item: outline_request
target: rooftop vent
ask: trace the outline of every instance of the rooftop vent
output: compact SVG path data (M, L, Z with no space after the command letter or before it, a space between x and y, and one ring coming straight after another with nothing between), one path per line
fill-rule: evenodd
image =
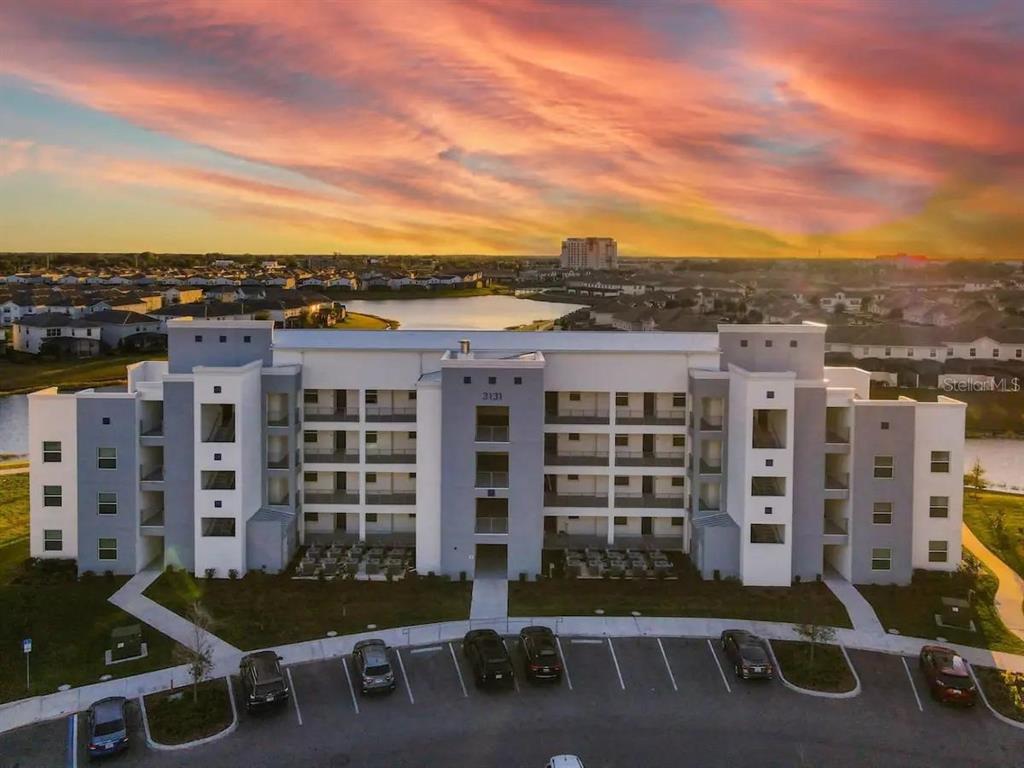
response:
M462 339L459 341L460 355L465 356L469 356L471 349L471 344L469 339Z

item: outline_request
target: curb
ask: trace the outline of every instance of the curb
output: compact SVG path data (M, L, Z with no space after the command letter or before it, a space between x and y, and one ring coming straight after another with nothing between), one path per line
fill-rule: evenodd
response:
M203 745L222 739L235 731L238 725L238 713L230 675L225 676L232 713L232 722L224 729L219 732L197 740L173 745L162 744L152 738L143 695L138 697L147 746L153 750L162 751L172 751L192 748Z
M972 665L968 663L968 669L980 697L990 712L999 720L1006 724L1019 729L1024 730L1024 722L1018 721L1008 717L997 711L990 703L979 680L976 676Z
M837 692L819 691L801 687L790 682L785 676L772 648L772 641L769 639L767 644L780 681L788 688L800 694L821 698L834 699L849 699L857 696L862 692L860 679L845 647L840 642L838 645L855 680L855 687L849 691Z

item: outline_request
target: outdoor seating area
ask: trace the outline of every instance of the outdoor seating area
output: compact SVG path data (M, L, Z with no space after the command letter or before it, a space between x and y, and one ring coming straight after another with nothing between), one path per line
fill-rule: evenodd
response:
M396 580L402 578L414 568L415 558L414 548L399 546L371 546L364 543L350 544L335 543L328 545L312 545L307 548L296 566L293 579L326 579L347 578L359 580Z
M585 579L608 578L640 579L645 578L678 578L675 565L669 557L659 549L646 550L628 549L611 549L585 548L583 549L564 549L565 572L568 577Z

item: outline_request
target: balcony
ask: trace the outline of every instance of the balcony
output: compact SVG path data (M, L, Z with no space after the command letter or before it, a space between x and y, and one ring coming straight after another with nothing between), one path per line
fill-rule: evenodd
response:
M341 489L329 491L305 491L303 497L305 504L359 504L359 493L356 491Z
M609 496L605 494L561 494L547 491L544 495L544 506L549 507L607 507Z
M685 453L681 452L671 453L661 453L637 451L616 451L616 464L620 466L670 467L681 467L685 465Z
M825 490L848 490L849 486L849 477L848 473L827 473L825 479Z
M416 502L416 495L414 491L372 491L368 490L366 493L366 503L369 505L414 505Z
M702 417L700 420L700 429L703 431L721 431L723 427L723 421L721 417Z
M267 412L267 425L271 427L285 427L289 426L289 415L287 411L283 412Z
M384 464L388 463L405 464L416 464L416 451L414 448L406 449L384 448L366 449L366 462L374 464Z
M366 422L416 422L416 407L398 407L368 406L366 409Z
M160 527L164 526L164 510L161 506L160 508L143 509L140 513L140 527Z
M785 478L772 476L757 476L751 478L751 496L758 497L780 497L786 495Z
M164 437L164 426L162 421L158 423L145 426L143 421L139 421L140 437L153 438Z
M234 471L203 471L201 474L201 487L206 490L234 490L236 486L235 475Z
M477 534L508 534L508 520L507 516L485 517L479 515L476 519L476 523L474 532Z
M323 421L328 422L353 422L358 421L359 417L358 408L354 408L330 406L316 406L306 405L303 411L304 420L307 422Z
M163 465L152 465L150 466L144 466L140 467L140 480L146 482L159 482L164 480L164 469Z
M722 468L721 459L709 459L701 458L699 461L699 470L701 474L721 474Z
M552 424L608 424L610 417L608 409L561 409L557 411L546 411L545 416L545 423Z
M304 454L306 463L359 463L359 457L358 453L340 452L312 452L308 451Z
M609 462L609 453L606 451L580 451L570 452L566 451L557 453L545 453L545 464L551 465L570 466L607 466Z
M276 456L268 456L267 463L267 467L271 469L287 469L289 464L289 457L287 453Z
M508 471L485 471L477 471L475 486L477 488L509 488L509 475Z
M509 427L506 425L480 425L476 426L475 442L490 442L505 443L509 442Z
M710 499L703 497L699 497L698 502L698 510L704 512L717 512L721 511L721 503L720 499Z
M673 495L650 494L623 492L616 492L614 501L615 508L685 508L685 496L681 494Z
M668 408L653 411L645 410L616 409L616 423L624 425L686 425L686 408Z
M844 536L848 534L848 520L845 518L835 518L827 516L824 519L823 531L825 535L842 535Z
M849 443L850 437L850 431L848 427L826 425L826 443L844 445Z

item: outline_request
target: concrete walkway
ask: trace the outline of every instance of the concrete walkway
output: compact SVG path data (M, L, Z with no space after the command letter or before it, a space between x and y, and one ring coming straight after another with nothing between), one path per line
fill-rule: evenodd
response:
M504 575L482 575L478 574L473 583L470 619L505 619L508 614L508 581Z
M885 631L872 606L854 586L833 569L827 569L822 579L832 593L841 601L851 620L855 631L885 635Z
M196 643L195 629L191 623L177 614L141 594L163 573L158 567L150 566L134 576L109 598L110 602L144 623L170 637L186 647L194 647ZM230 644L207 632L206 641L210 645L214 661L224 658L237 659L241 651Z
M0 476L22 474L28 474L30 470L28 466L23 467L11 468L0 468Z
M998 587L994 603L1000 618L1009 631L1024 641L1024 579L983 544L965 524L962 524L962 544L982 561L998 578Z

